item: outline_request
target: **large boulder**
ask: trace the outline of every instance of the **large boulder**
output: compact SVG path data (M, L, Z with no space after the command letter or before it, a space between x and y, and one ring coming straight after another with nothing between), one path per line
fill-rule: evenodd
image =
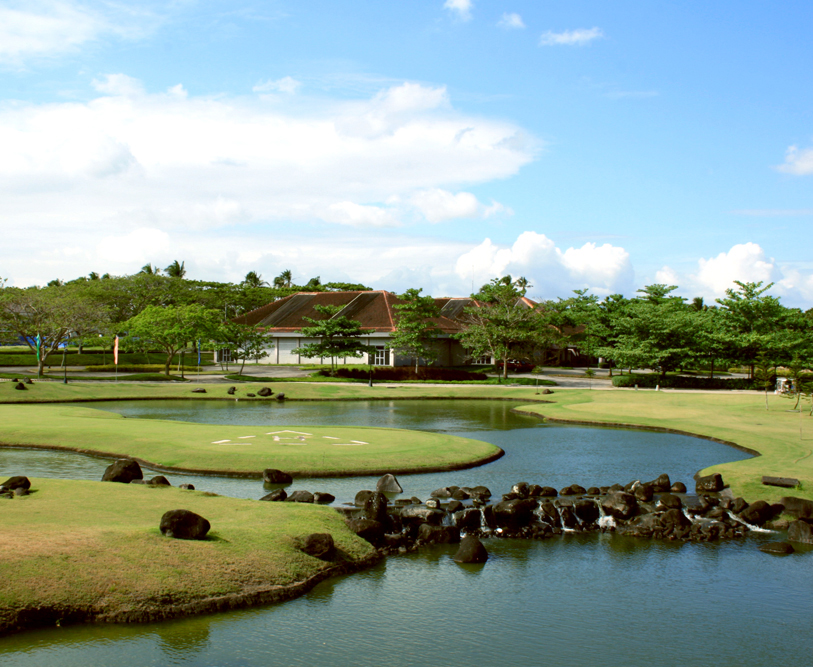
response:
M680 493L684 494L688 492L685 484L681 482L676 482L672 484L671 489L670 489L672 493Z
M475 535L469 534L464 537L461 541L460 546L453 558L456 562L463 563L485 563L488 558L488 552L479 539Z
M747 523L752 525L761 526L773 517L773 511L770 505L766 502L758 499L739 514L740 518Z
M387 511L388 499L382 492L375 492L368 497L364 504L364 516L368 519L381 522L385 522L387 517Z
M419 506L421 505L411 505L400 509L400 517L404 522L412 524L428 523L434 525L440 525L446 515L445 511Z
M263 482L266 484L291 484L293 480L292 476L280 470L274 469L265 469L263 472Z
M782 497L781 502L785 508L785 512L799 519L813 519L813 500L804 499L796 497Z
M692 521L679 509L668 509L660 518L660 523L666 528L680 528L689 527L692 525Z
M813 544L813 527L805 521L797 520L790 523L788 527L788 540L794 542L809 544Z
M403 492L403 489L394 475L388 473L382 476L376 483L376 491L382 493L389 493L398 494Z
M363 539L376 546L382 543L384 539L385 531L384 525L380 522L367 519L349 519L346 522L350 530Z
M268 494L259 499L262 501L266 501L279 502L287 500L287 493L284 489L280 488L272 491Z
M583 495L587 492L585 488L577 484L573 484L560 490L559 495L563 496L578 495Z
M537 506L537 502L532 499L524 499L518 498L513 500L502 501L494 506L494 515L496 523L500 527L514 529L521 528L528 525L534 517L534 511Z
M615 519L626 520L636 515L638 511L638 503L634 495L621 491L610 491L600 502L605 514L613 516Z
M314 492L314 502L317 504L332 504L335 500L335 496L327 492Z
M150 479L147 483L152 486L171 486L171 484L167 478L161 474Z
M421 524L418 529L417 538L426 543L450 544L460 542L460 530L455 526L435 526L428 524Z
M315 533L299 540L298 545L301 551L318 559L328 561L333 559L335 555L335 544L332 535L328 533Z
M313 494L306 490L298 490L291 493L286 500L288 502L309 503L313 503L315 499Z
M668 492L662 494L659 499L659 504L663 507L667 509L682 509L683 504L681 498L678 496Z
M15 390L25 390L27 389L25 385L21 382L18 382L14 387Z
M573 506L573 511L583 524L591 524L596 522L601 514L597 503L592 500L583 499L575 502Z
M12 476L0 485L0 491L13 491L19 488L27 490L30 489L31 485L30 480L24 476Z
M134 479L143 480L143 473L138 462L132 459L119 459L107 467L102 477L102 481L107 481L118 482L128 484Z
M766 553L777 555L788 555L794 553L794 549L792 545L787 542L772 542L763 544L759 548L759 550Z
M662 474L655 480L648 482L647 485L650 486L655 493L665 493L670 491L672 486L670 481L669 474Z
M698 477L696 479L696 492L699 493L718 492L723 490L724 486L722 476L718 473L716 473L711 475Z
M430 493L431 498L451 498L453 494L459 487L455 486L451 486L447 487L443 487L435 490Z
M162 516L159 527L162 534L168 537L183 539L192 539L197 540L204 539L211 527L209 521L197 514L188 510L179 509L168 511Z
M257 395L261 397L269 397L273 395L273 391L268 387L262 387L257 391Z
M476 508L467 508L454 512L453 517L454 525L460 528L475 530L480 528L482 524L482 512Z
M369 490L361 490L355 495L354 502L355 506L359 507L363 507L369 498L376 492Z

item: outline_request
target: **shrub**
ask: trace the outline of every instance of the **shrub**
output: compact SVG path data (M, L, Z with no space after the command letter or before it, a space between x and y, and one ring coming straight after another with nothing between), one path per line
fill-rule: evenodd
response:
M373 367L373 381L418 381L422 380L429 381L475 381L488 379L485 374L445 368L421 367L416 375L414 367ZM349 368L339 368L333 377L352 379L367 379L369 375L369 369ZM322 369L318 374L329 377L330 372Z
M659 385L663 388L739 390L758 388L752 379L740 378L706 378L668 375L664 378L660 378L657 374L631 374L633 375L615 376L612 381L614 386L631 388L637 385L644 388L653 388Z

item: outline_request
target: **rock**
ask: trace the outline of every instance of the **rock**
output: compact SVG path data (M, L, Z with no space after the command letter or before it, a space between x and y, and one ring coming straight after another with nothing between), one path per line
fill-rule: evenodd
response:
M291 484L293 480L292 476L286 473L276 469L265 469L263 472L263 482L266 484Z
M149 480L148 484L154 486L171 486L171 484L165 476L160 475L156 476Z
M279 401L283 401L287 398L286 397L284 393L280 393L276 395L275 399Z
M796 497L782 497L781 502L785 508L785 512L799 519L813 519L813 500L804 499Z
M599 487L598 487L592 486L594 487L588 487L587 491L587 495L589 495L596 496L601 494L601 491Z
M193 389L191 393L196 393L203 394L207 393L207 392L205 388L196 388L198 389Z
M453 521L455 526L471 530L480 529L482 522L482 515L479 509L471 508L467 508L459 511L455 511L453 515Z
M306 490L297 490L288 495L286 502L310 503L314 503L314 495L310 492Z
M433 498L451 498L453 494L459 487L442 487L431 492L430 495Z
M441 503L439 499L435 498L431 498L426 501L426 507L434 509L441 509Z
M474 535L468 534L461 541L460 546L452 559L459 563L485 563L488 558L488 552L479 539Z
M460 542L460 530L455 526L434 526L426 523L420 525L418 529L417 538L427 543L450 544Z
M376 483L376 492L398 494L403 492L403 489L398 482L397 478L393 475L388 473L382 476Z
M0 489L4 491L12 491L21 488L28 490L31 486L30 480L24 476L12 476L0 485Z
M759 550L766 553L777 555L786 555L794 553L794 549L792 545L787 542L772 542L763 544L759 548Z
M232 386L227 389L227 394L230 395L234 395L236 391L236 387L234 386Z
M401 509L399 514L402 520L408 523L414 524L423 523L429 523L433 525L440 525L447 514L441 510L434 509L417 505L411 505Z
M563 489L558 494L562 496L579 495L583 495L587 492L585 488L577 484L573 484Z
M374 545L378 545L383 542L385 533L384 526L381 522L375 521L368 519L349 519L346 522L350 530L363 539Z
M373 492L365 502L363 507L364 515L367 519L378 521L382 523L386 521L388 500L384 494L379 492Z
M547 388L545 388L540 391L540 394L547 395L548 395L555 393L551 390Z
M13 490L13 495L16 496L25 496L29 494L29 490L26 488L22 487L18 487Z
M188 510L179 509L166 512L161 519L159 528L162 534L168 537L180 539L192 539L197 540L204 539L211 527L209 521L197 514Z
M25 377L24 382L26 385L33 385L34 383L32 379L30 378L26 378Z
M492 492L485 486L481 485L469 488L466 488L466 490L472 498L478 497L486 499L490 498L492 496Z
M742 497L738 497L732 501L730 509L736 514L742 513L749 505Z
M19 390L25 390L27 389L25 385L23 383L19 382L14 386L14 389Z
M376 492L369 490L360 490L356 495L354 499L354 504L358 507L363 507L368 499Z
M573 530L578 529L578 520L572 507L568 506L564 506L560 508L560 518L562 527Z
M687 491L686 485L681 482L676 482L672 484L670 491L673 493L678 493L685 494Z
M597 503L592 500L582 499L573 504L573 510L578 518L585 524L591 524L596 522L601 514Z
M769 504L762 500L758 500L748 506L744 511L739 514L740 518L747 523L752 525L761 526L773 517L773 510Z
M0 491L0 498L12 499L14 496L14 492L12 491L8 491L6 492Z
M601 505L605 513L612 516L616 519L628 519L634 516L638 510L638 504L634 495L621 491L611 491L601 500Z
M256 394L252 393L247 393L246 396L250 398L252 398L256 397Z
M538 497L557 497L558 493L556 489L552 487L546 486L541 489Z
M447 512L452 513L462 510L464 507L463 503L457 500L453 500L449 502L449 503L446 509Z
M652 486L648 483L635 485L633 489L633 494L637 500L644 502L648 502L652 500L654 496L654 491Z
M547 501L540 504L540 518L547 523L554 527L559 527L561 523L559 514L554 504L551 501Z
M138 462L132 459L119 459L107 467L102 477L102 481L108 481L124 483L126 484L135 479L143 479L143 473Z
M715 492L723 491L724 485L722 476L718 473L710 475L696 478L696 493Z
M648 486L652 487L653 492L658 493L663 493L671 491L671 483L669 475L664 473L660 475L657 479L650 482L646 483Z
M332 535L328 533L315 533L309 535L299 541L299 549L303 552L318 559L328 561L333 559L335 555L335 545Z
M651 537L653 533L663 527L659 515L655 514L647 514L636 518L627 526L622 529L622 534L640 537Z
M805 521L799 520L791 522L788 526L788 540L794 542L809 544L813 544L813 527Z
M462 488L458 488L460 489L455 490L453 494L452 493L452 498L458 501L469 499L471 496L469 492Z
M534 516L533 512L536 508L537 504L534 499L517 499L503 501L494 505L494 516L496 523L499 527L514 529L525 527L530 523Z
M285 490L281 488L279 488L272 491L268 494L259 499L262 501L266 501L279 502L287 500L287 494Z
M268 397L272 396L274 392L268 387L263 387L257 391L257 395L261 397Z
M195 486L193 484L189 483L181 483L178 488L184 490L195 490Z
M660 523L665 527L688 527L692 525L692 521L679 509L670 509L660 517Z
M667 492L662 494L659 499L659 504L663 507L667 509L682 509L683 504L680 497Z
M511 491L518 498L528 498L530 495L530 485L526 482L520 482L512 486Z
M329 493L325 492L316 492L313 494L314 498L314 502L317 504L329 504L335 502L335 496Z

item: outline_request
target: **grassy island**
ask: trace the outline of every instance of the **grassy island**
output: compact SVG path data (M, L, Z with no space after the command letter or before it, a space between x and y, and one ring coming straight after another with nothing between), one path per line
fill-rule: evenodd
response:
M145 621L287 599L300 594L323 577L369 565L374 557L371 545L352 534L340 515L328 507L295 503L271 503L222 497L168 487L33 478L30 495L2 501L3 536L0 572L0 633L34 625L88 621ZM189 509L208 519L213 527L205 540L178 540L162 536L158 528L162 514L171 509ZM297 539L314 532L332 533L340 556L331 563L304 554L296 546Z

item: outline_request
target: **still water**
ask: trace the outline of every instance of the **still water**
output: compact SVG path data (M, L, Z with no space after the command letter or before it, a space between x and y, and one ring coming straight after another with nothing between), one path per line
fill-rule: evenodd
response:
M442 546L386 561L368 571L322 583L301 599L270 607L150 625L128 626L82 626L39 630L0 639L0 665L12 667L130 664L202 666L337 665L504 665L512 663L586 665L769 665L786 660L804 663L813 650L813 553L776 558L757 551L759 542L778 538L767 534L727 544L680 545L632 540L609 535L567 536L542 542L487 540L491 559L483 566L459 566L449 558L455 548ZM745 456L719 444L683 436L619 430L550 426L510 412L510 404L474 401L294 404L265 406L181 402L109 404L103 406L134 417L229 423L307 425L324 423L387 426L449 432L492 442L506 450L504 458L471 471L399 477L406 494L425 498L432 489L449 484L487 484L497 495L519 480L559 487L576 482L586 486L653 478L662 472L688 484L697 469ZM46 452L0 450L0 473L11 474L23 469L28 475L98 479L107 462L87 457ZM168 475L174 484L189 480L199 487L239 497L259 497L263 491L261 482ZM292 488L330 491L343 503L362 488L372 488L375 478L296 480Z

